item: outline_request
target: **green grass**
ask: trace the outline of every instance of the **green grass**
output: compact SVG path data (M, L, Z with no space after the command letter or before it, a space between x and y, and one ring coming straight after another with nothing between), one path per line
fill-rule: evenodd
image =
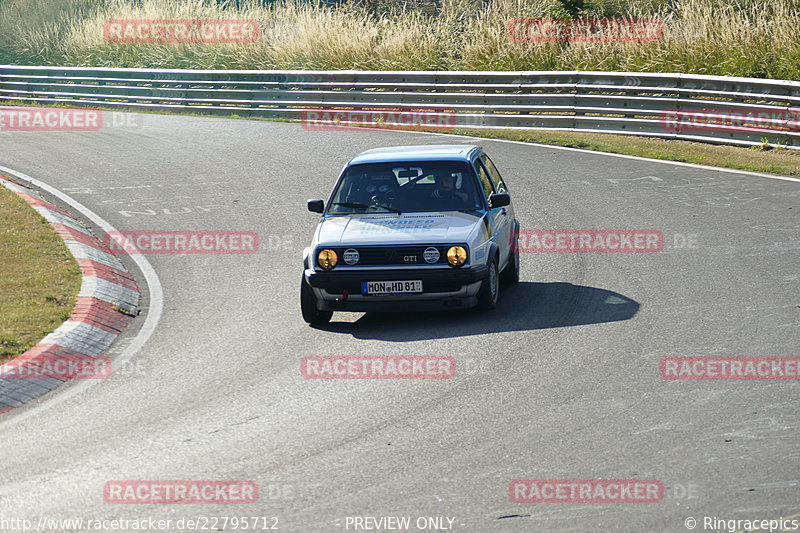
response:
M255 0L222 1L122 0L0 0L0 63L23 64L168 68L279 69L471 70L600 70L691 73L800 80L800 0L584 0L585 8L576 14L586 17L641 17L662 19L665 29L661 42L533 43L513 42L508 35L508 21L518 17L570 17L561 0L441 0L439 10L402 8L401 4L375 0L351 0L336 7L302 0L282 0L272 3ZM262 37L253 44L116 44L103 41L103 23L110 19L209 19L244 18L258 21Z
M79 267L62 240L48 223L22 199L4 187L0 185L0 362L23 353L60 325L71 315L81 283L81 275Z
M571 147L602 152L622 154L656 159L700 164L719 167L792 176L800 176L800 150L793 150L782 148L765 148L759 147L747 148L674 140L667 140L624 135L572 132L560 132L536 130L523 131L506 129L492 130L458 129L448 133L463 135Z

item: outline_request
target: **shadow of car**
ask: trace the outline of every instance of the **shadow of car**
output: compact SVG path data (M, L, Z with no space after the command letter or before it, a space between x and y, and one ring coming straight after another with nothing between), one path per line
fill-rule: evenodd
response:
M400 342L466 336L509 331L526 331L630 320L638 311L640 304L624 295L608 290L562 282L539 283L535 282L521 282L506 289L494 313L483 313L473 310L456 310L449 312L409 313L367 313L354 322L333 322L317 329L351 335L356 338Z

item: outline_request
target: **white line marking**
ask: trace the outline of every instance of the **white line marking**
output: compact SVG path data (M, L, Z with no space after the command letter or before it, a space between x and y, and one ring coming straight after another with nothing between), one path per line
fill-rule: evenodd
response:
M654 182L663 181L662 179L655 176L644 176L646 177L634 178L630 179L626 178L619 178L615 179L607 178L606 181L616 184L622 181L633 181L646 180L648 179Z
M648 158L623 154L617 154L606 152L595 151L577 148L510 140L467 136L446 133L432 132L418 132L405 130L385 129L378 129L382 131L454 137L460 139L471 139L483 142L499 142L531 146L598 155L622 158L646 162L674 165L730 173L747 175L785 181L800 183L800 178L785 176L735 169L690 163ZM379 128L369 128L375 130Z
M121 367L138 352L149 339L157 326L163 310L163 290L159 279L154 269L143 255L134 254L129 256L136 264L144 276L149 291L149 306L144 324L140 330L120 355L115 358L113 362L114 367ZM0 165L0 170L51 194L72 207L85 216L106 233L117 231L113 226L88 208L59 190L43 182L22 173ZM83 380L62 393L45 396L41 404L36 409L28 409L19 415L11 417L8 421L0 421L0 426L4 426L16 424L30 417L37 416L44 410L59 404L102 380Z

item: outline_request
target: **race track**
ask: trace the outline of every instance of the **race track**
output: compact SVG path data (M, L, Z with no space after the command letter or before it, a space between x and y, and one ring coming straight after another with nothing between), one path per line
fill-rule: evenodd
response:
M347 517L450 517L455 531L687 531L683 520L702 517L776 519L800 514L800 381L666 381L659 374L659 360L669 356L799 356L800 333L800 183L748 174L514 143L379 130L309 131L295 124L213 118L137 115L136 127L87 132L7 132L0 134L0 164L45 182L77 200L119 230L251 230L259 233L260 249L253 255L146 255L163 287L163 311L152 335L124 370L104 380L71 382L39 400L0 417L0 513L6 518L116 519L245 516L277 517L280 532L355 531ZM522 253L522 283L502 290L497 310L426 314L336 314L330 327L315 330L302 321L298 302L303 249L310 241L318 216L306 211L305 199L327 197L342 166L355 154L375 146L476 142L484 146L508 182L522 228L642 228L663 231L664 251L638 254ZM108 480L253 480L261 487L259 502L251 505L123 505L106 503L103 490ZM446 380L305 380L299 362L307 355L452 355L457 375ZM513 503L508 484L515 479L660 479L665 497L659 503ZM112 358L135 339L145 318L143 314L112 348ZM150 290L134 262L125 259L145 294Z

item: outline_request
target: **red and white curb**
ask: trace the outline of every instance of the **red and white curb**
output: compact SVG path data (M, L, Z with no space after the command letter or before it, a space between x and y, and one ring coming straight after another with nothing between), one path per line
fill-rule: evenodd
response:
M21 197L46 219L62 238L81 269L82 283L74 309L69 319L32 348L10 362L0 366L0 415L48 392L81 372L80 366L100 368L106 367L100 357L138 313L140 293L133 278L118 259L105 247L101 239L97 238L77 220L61 209L45 201L32 190L0 177L1 184ZM38 369L48 368L48 372L20 372L21 366ZM60 368L69 368L69 372L59 372Z

